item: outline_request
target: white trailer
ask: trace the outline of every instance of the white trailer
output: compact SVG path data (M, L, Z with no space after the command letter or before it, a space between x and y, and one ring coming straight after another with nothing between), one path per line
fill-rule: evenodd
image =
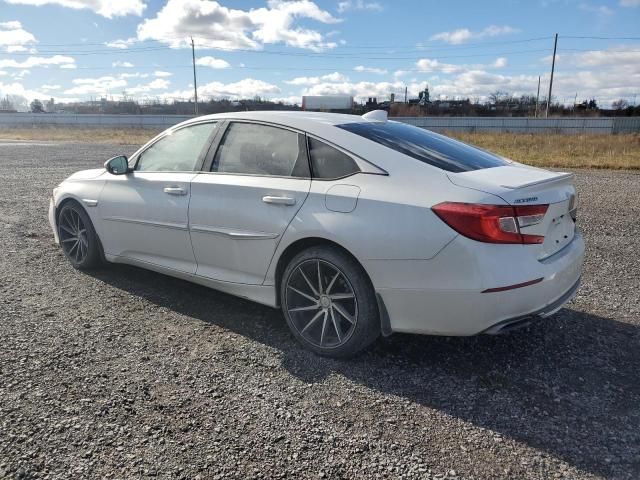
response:
M302 96L302 110L321 110L325 111L344 110L351 110L353 106L353 96L331 95L324 96Z

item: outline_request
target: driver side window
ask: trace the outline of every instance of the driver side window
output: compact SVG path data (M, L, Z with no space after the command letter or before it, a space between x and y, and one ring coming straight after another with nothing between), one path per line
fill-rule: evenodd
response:
M182 128L173 132L156 142L140 155L135 170L140 171L177 171L186 172L195 170L202 151L210 145L210 140L216 128L216 123L205 123Z

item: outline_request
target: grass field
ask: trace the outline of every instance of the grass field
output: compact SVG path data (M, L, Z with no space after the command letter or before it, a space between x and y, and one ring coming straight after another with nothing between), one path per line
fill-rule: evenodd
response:
M452 137L494 152L520 162L541 167L578 168L635 169L640 169L640 134L606 135L513 134L501 133L449 133Z
M450 136L494 152L520 162L541 167L576 168L640 169L640 134L610 135L581 135L485 133L458 133L450 132ZM0 130L0 140L26 140L112 143L134 145L143 144L160 131L151 129L47 128L11 129Z

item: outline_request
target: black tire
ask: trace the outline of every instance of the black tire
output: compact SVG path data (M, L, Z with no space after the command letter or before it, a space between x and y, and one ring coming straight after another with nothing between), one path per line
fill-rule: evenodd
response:
M366 273L359 263L342 250L328 246L315 246L298 253L288 264L282 275L280 289L281 308L288 325L296 339L306 348L320 355L336 358L344 358L353 356L371 345L380 335L380 319L374 289ZM313 281L308 279L314 275Z
M64 254L74 268L81 270L87 270L99 267L102 263L102 255L100 242L90 219L83 207L74 201L67 201L61 208L58 214L57 221L58 234L61 246Z

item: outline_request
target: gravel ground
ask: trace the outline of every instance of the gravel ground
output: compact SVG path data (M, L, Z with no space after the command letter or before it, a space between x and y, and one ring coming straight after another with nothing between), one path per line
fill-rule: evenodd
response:
M638 172L577 171L581 199L580 222L588 246L583 285L576 300L560 313L527 329L502 337L447 338L394 335L352 361L335 361L316 357L297 346L278 311L172 278L126 266L111 266L91 274L74 271L54 244L45 216L51 189L72 171L99 166L105 158L123 151L121 146L81 144L0 143L0 478L450 478L640 478L640 183Z

